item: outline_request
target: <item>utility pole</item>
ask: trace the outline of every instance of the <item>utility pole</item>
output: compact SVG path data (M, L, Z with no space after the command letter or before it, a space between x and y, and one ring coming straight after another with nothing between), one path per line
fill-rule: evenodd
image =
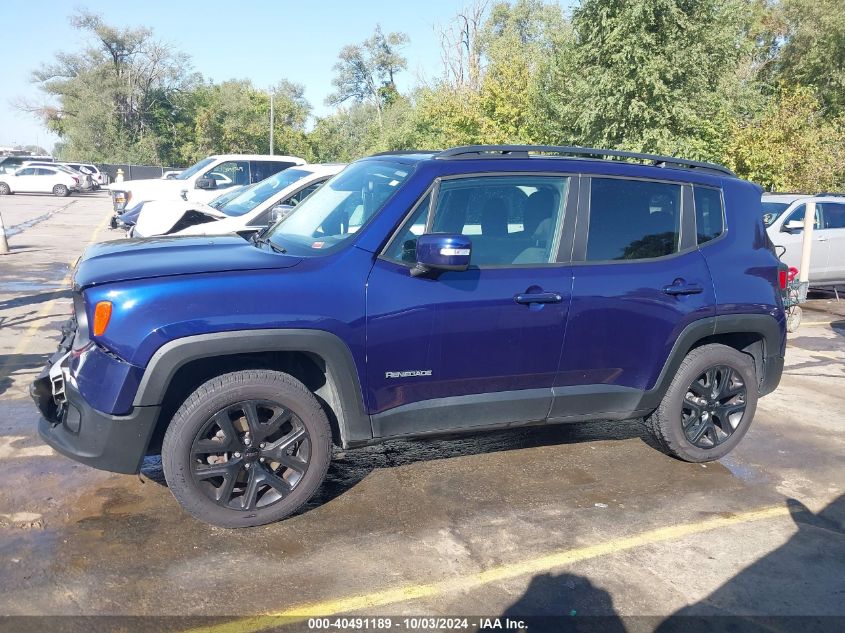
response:
M274 94L271 90L270 97L270 155L274 155Z

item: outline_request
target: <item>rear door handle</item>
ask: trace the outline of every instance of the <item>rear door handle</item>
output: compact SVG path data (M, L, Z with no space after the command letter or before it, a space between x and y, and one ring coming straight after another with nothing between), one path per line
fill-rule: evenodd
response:
M703 292L702 286L695 284L690 284L681 282L677 282L670 285L665 286L662 288L662 292L668 295L675 296L684 295L699 294Z
M553 292L546 292L542 293L523 293L515 295L514 298L515 302L521 304L544 303L558 303L562 301L562 297L560 294Z

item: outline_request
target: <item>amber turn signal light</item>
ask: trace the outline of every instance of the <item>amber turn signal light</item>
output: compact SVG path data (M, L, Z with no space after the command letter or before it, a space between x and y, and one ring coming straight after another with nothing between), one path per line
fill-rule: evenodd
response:
M112 303L108 301L101 301L96 304L93 323L93 336L100 336L104 334L109 323L112 312Z

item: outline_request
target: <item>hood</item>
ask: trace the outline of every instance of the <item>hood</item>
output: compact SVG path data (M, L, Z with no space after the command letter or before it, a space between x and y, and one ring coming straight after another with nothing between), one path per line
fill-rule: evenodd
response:
M144 203L143 207L136 221L136 233L145 237L169 234L179 224L181 228L208 221L226 217L223 213L201 202L187 202L180 200L153 200Z
M76 266L73 277L73 287L78 290L99 284L188 274L289 268L299 263L303 259L277 253L257 247L237 235L198 238L169 236L134 240L120 240L95 244L86 249Z
M206 223L194 224L184 229L178 231L175 235L186 236L209 235L219 235L242 231L247 231L251 228L253 233L264 227L247 227L244 216L229 217L224 214L220 214L220 219Z
M109 190L126 191L132 192L132 203L161 198L180 199L182 190L188 189L190 185L185 181L176 180L148 179L139 179L120 182L114 182L108 185Z

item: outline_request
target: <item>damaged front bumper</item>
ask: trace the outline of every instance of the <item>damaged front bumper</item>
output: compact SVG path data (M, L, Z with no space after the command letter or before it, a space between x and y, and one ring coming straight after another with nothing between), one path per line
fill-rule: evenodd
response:
M30 394L42 415L38 423L38 431L44 441L61 454L96 468L121 473L138 473L158 419L160 406L134 407L126 416L115 416L98 411L88 404L79 391L70 368L70 356L77 353L72 349L77 324L72 318L63 328L63 337L58 349L30 387Z

